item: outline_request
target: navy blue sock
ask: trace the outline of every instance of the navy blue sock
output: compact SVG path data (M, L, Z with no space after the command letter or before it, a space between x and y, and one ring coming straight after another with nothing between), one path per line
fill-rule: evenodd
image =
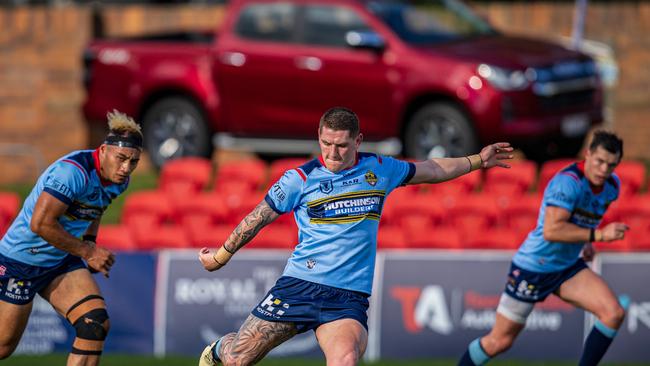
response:
M600 362L613 340L618 330L610 328L604 324L600 320L596 320L595 324L585 342L582 356L579 365L584 366L596 365ZM619 304L626 310L628 309L631 302L630 296L624 295L619 295L618 300Z
M484 365L490 358L485 352L480 344L480 337L471 342L468 348L459 361L458 366L475 366Z
M221 342L223 338L220 338L212 349L212 355L214 360L221 363L222 362L220 358L218 353L221 345Z
M607 327L598 321L597 324L593 327L586 340L584 347L582 356L579 365L582 366L594 366L598 364L603 357L612 342L617 331Z

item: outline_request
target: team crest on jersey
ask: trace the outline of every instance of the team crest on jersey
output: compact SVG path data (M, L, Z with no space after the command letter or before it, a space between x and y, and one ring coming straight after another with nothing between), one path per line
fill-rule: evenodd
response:
M312 259L308 259L310 260L307 260L306 265L308 269L313 269L315 267L316 263L316 261Z
M95 201L98 200L100 194L99 187L95 187L93 191L89 197L87 198L91 201Z
M365 175L364 177L367 183L374 187L376 185L377 181L378 180L376 175L370 170L368 170Z
M320 181L320 191L323 193L328 194L332 192L334 187L333 188L333 183L331 179L327 179L329 180L324 180Z

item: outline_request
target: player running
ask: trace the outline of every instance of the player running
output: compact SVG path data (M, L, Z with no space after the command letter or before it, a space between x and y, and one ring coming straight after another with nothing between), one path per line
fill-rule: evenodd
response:
M536 228L530 233L513 258L505 289L498 306L495 323L489 334L470 343L469 348L459 361L459 365L482 365L497 355L509 349L525 325L526 320L536 303L540 302L553 293L565 301L594 314L598 319L586 340L580 362L580 366L597 365L607 350L623 321L629 299L621 297L620 302L604 280L584 263L593 259L595 252L591 244L595 241L608 242L623 239L628 228L625 224L616 222L608 224L601 230L597 228L610 203L618 198L620 183L619 179L613 172L623 156L623 141L613 134L598 130L594 136L583 162L573 164L557 173L546 188ZM579 258L582 250L583 258Z
M109 132L103 144L95 150L74 151L51 164L39 178L15 220L0 243L0 360L9 357L16 348L25 329L33 304L34 295L39 294L73 325L77 333L66 365L97 365L109 328L106 306L95 281L86 266L107 276L116 259L111 252L94 244L101 217L109 204L127 188L130 175L137 166L142 148L142 136L139 126L130 118L118 112L108 114Z

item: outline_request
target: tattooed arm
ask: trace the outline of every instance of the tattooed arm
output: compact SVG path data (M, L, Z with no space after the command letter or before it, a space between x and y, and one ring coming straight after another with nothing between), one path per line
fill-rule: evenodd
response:
M231 234L222 247L215 253L206 248L202 248L199 254L199 259L206 270L213 271L218 269L225 265L232 255L238 250L253 239L262 228L272 222L279 217L278 213L272 209L266 201L262 200L255 208L255 209L244 218Z
M253 239L261 229L279 217L280 215L270 207L266 201L262 200L255 208L255 209L244 218L231 234L224 244L225 249L232 253L236 252L238 250Z

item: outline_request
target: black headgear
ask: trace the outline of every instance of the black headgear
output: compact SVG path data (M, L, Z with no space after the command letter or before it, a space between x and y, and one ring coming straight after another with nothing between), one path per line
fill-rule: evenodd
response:
M142 137L137 134L132 134L130 133L125 136L110 134L105 139L104 143L108 145L112 145L120 147L126 147L131 148L142 149Z

